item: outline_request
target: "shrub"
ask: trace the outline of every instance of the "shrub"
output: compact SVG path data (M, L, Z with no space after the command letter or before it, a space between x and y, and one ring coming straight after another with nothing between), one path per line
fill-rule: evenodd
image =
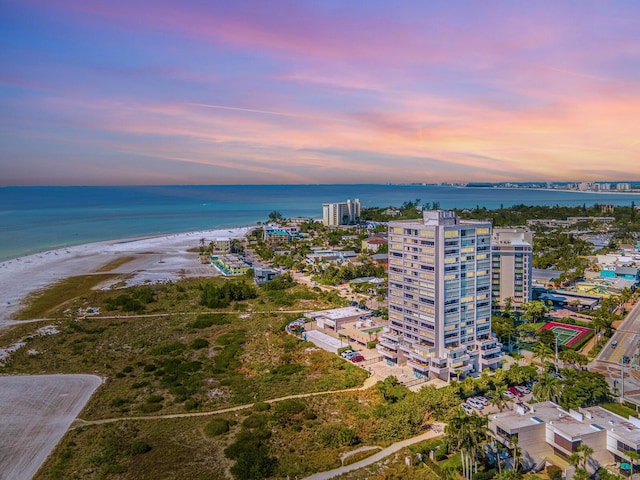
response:
M130 451L132 455L144 454L152 450L152 446L146 442L142 440L136 440L132 443Z
M316 433L316 437L319 442L326 447L332 447L336 448L338 447L355 445L360 441L355 432L349 428L337 423L331 424L324 424L319 427Z
M270 410L271 406L269 403L265 402L257 402L253 405L252 409L256 412L262 412Z
M552 466L547 467L546 471L548 476L550 480L561 480L562 478L562 470L561 468L554 465L550 465Z
M244 428L249 428L253 429L258 428L262 428L266 426L267 420L267 416L264 414L252 414L244 420L242 424Z
M208 347L209 345L209 341L203 338L197 338L195 339L194 339L191 345L192 349L196 350Z
M369 349L375 348L378 343L378 341L374 340L375 341L370 341L366 343L366 348Z
M184 405L185 410L189 411L192 410L196 409L199 405L199 403L197 400L193 399L187 399Z
M123 398L115 398L110 402L110 406L113 407L117 407L115 408L121 407L131 402L127 399Z
M205 433L210 436L217 436L229 432L229 423L227 420L220 418L216 418L208 422L205 426Z
M185 350L186 346L180 342L175 342L170 344L158 345L154 347L150 350L150 354L155 355L164 355L175 354L180 353Z
M164 399L164 397L160 395L152 395L147 398L147 403L159 403L163 401Z
M231 323L231 321L226 314L219 314L210 313L206 314L202 314L198 315L195 321L190 325L192 328L201 329L207 328L214 325L223 325Z
M164 407L159 403L146 403L141 405L140 404L139 410L143 413L151 413L156 412L162 409Z

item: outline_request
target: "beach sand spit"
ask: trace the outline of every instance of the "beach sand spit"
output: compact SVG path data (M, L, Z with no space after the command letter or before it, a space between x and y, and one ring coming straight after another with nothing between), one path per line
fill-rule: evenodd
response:
M129 284L154 283L188 277L209 276L218 274L213 266L201 264L195 254L189 250L200 247L200 239L204 238L206 243L218 237L227 237L233 239L243 239L254 227L243 227L230 229L209 230L138 239L108 241L63 248L10 260L0 263L0 329L13 324L12 317L19 309L21 304L30 294L68 277L95 273L101 267L121 257L132 257L132 259L109 272L127 275Z

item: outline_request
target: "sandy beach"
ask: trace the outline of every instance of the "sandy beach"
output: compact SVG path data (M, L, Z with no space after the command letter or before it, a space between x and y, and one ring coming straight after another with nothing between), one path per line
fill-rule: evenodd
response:
M197 231L156 237L100 242L63 248L10 260L0 263L0 330L14 323L10 320L26 297L31 293L42 289L55 282L71 276L95 273L100 267L121 257L132 257L132 260L108 272L130 276L129 284L175 280L179 278L218 275L217 270L213 266L201 264L195 254L189 250L199 247L202 238L208 243L215 238L224 237L238 240L257 227L242 227L240 228Z

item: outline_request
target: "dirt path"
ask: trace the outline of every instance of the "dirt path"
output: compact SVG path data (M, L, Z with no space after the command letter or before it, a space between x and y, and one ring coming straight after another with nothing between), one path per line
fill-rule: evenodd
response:
M239 411L253 407L254 403L249 404L239 405L222 409L204 412L182 413L158 415L127 417L119 417L96 420L86 420L79 418L74 422L71 428L77 428L86 426L113 423L123 421L150 420L209 416ZM364 384L360 387L339 390L315 392L291 395L274 399L266 400L263 402L271 404L290 399L307 398L317 396L334 394L347 392L367 390L376 384L378 380L372 375L365 380Z

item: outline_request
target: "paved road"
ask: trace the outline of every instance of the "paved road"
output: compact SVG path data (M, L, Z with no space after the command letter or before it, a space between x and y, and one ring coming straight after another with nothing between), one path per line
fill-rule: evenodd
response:
M637 359L638 349L638 343L640 339L640 302L637 302L610 340L597 357L589 366L589 370L604 374L612 387L616 380L618 392L622 389L621 360L624 354L631 359L631 363L625 367L624 387L626 399L640 405L640 380L630 373L630 369L634 368L633 361ZM616 348L612 346L617 342Z
M608 344L602 350L597 358L598 361L615 363L619 364L623 355L627 355L632 360L638 352L638 342L640 339L640 302L637 303L614 334ZM613 342L617 342L617 346L612 348Z
M444 430L444 424L438 423L433 425L432 429L425 433L418 436L395 443L384 449L362 460L346 466L323 472L317 473L305 478L304 480L327 480L348 472L356 470L372 464L379 461L392 454L410 445L429 439L437 437L443 434Z
M0 377L0 480L29 480L33 477L95 391L102 384L102 379L93 375L33 375L29 376L12 376Z

